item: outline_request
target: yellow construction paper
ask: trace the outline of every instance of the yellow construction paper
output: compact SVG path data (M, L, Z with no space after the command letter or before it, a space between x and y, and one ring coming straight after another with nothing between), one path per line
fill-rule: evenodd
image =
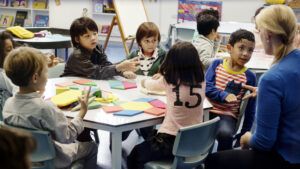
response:
M153 107L152 105L146 102L127 102L119 105L121 106L121 107L126 110L140 110L144 111L145 110Z

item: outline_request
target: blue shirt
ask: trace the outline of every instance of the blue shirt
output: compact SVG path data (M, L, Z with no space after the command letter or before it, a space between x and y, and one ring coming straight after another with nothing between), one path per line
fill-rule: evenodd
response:
M291 163L300 163L300 103L299 99L300 95L300 50L296 49L290 53L275 65L267 72L262 77L258 85L257 110L257 127L255 132L250 141L250 146L253 148L264 151L276 151L287 161Z

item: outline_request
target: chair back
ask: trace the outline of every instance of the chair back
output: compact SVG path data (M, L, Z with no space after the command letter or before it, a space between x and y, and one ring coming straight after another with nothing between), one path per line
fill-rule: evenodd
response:
M175 157L173 163L172 168L190 168L195 167L203 163L203 161L210 152L214 144L217 133L218 124L220 119L219 117L214 118L214 119L198 124L191 126L185 127L180 129L176 137L173 148L173 153Z
M34 130L28 130L33 136L36 140L37 144L37 147L33 153L31 157L32 164L32 168L35 169L54 169L54 165L55 151L52 139L50 134L48 131Z

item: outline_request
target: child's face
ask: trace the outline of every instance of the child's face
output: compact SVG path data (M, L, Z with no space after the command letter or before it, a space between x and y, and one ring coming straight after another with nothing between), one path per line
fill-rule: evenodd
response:
M76 39L77 42L84 48L91 51L95 48L98 42L98 33L97 31L93 31L87 30L87 32L86 33L82 35L77 38Z
M153 53L153 52L156 48L158 44L158 36L155 36L151 37L146 37L142 38L141 42L141 46L143 50L143 53Z
M252 55L255 45L255 43L246 39L243 39L238 42L235 43L234 46L231 46L229 43L227 46L231 58L234 63L242 67L249 61Z
M13 44L11 40L10 39L6 39L4 42L4 55L7 56L7 55L13 48Z

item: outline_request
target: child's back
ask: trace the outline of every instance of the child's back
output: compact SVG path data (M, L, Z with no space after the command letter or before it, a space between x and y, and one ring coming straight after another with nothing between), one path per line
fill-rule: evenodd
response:
M196 49L197 49L200 59L204 65L206 70L208 67L212 62L215 58L217 48L215 41L217 39L218 35L217 30L219 26L219 22L216 17L213 16L209 14L205 14L203 15L199 15L197 18L197 27L198 35L194 37L192 42Z
M55 162L55 168L63 168L68 167L75 161L81 159L85 160L85 167L96 168L97 154L97 145L92 142L77 142L76 139L79 134L83 131L83 118L86 112L86 106L87 98L84 102L80 99L81 106L82 108L78 115L69 122L61 110L59 110L53 103L44 101L41 95L45 89L47 78L47 61L43 54L35 49L26 47L22 47L12 51L7 57L4 66L7 75L12 81L14 83L19 86L19 92L17 93L6 101L3 111L4 121L7 124L19 127L49 131L55 144L56 155Z

